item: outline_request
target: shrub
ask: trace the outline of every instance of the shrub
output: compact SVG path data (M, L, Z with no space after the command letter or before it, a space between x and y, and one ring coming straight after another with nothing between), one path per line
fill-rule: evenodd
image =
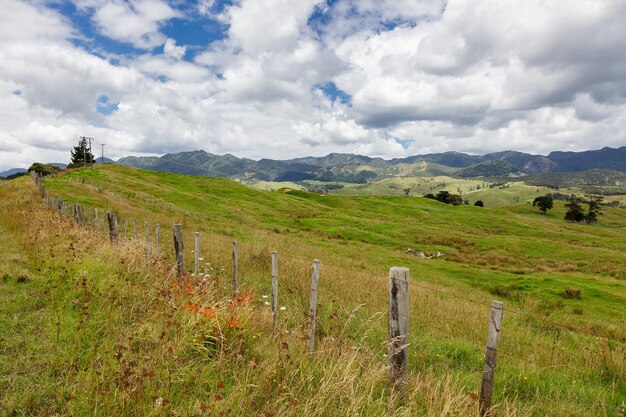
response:
M41 176L45 176L53 174L55 174L61 170L61 169L53 165L34 162L28 169L28 173L34 171Z
M570 299L581 299L582 297L582 290L578 288L568 287L564 289L564 290L561 294L563 298Z
M484 207L484 204L482 200L477 200L474 204L474 206L480 207Z

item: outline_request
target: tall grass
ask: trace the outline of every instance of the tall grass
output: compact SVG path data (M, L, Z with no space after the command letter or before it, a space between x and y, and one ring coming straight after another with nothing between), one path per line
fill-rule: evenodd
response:
M411 369L408 395L402 399L388 388L386 373L386 272L366 256L354 256L364 245L347 240L339 244L323 238L316 244L308 243L310 233L280 233L251 227L256 215L241 207L231 207L238 220L215 225L202 209L189 210L183 197L180 205L160 201L152 207L150 198L111 199L97 190L87 196L95 206L114 203L119 211L166 225L181 221L185 226L188 263L194 228L202 229L203 282L189 285L172 278L171 242L164 238L164 259L146 261L141 242L129 241L113 247L105 240L76 227L43 206L26 179L1 188L2 223L16 244L4 242L2 250L18 253L29 276L28 283L17 283L17 271L8 271L2 294L2 310L13 309L16 319L2 321L2 347L20 364L16 366L3 354L0 407L6 415L256 415L272 416L403 415L477 415L475 395L479 388L488 311L484 305L449 295L459 294L487 304L490 294L456 283L447 274L413 263L412 272L417 284L426 276L438 291L415 285L411 287ZM523 294L515 304L515 313L505 313L501 353L496 376L496 411L503 416L548 415L617 415L624 392L624 349L620 343L558 328L541 319L559 309ZM305 331L311 258L321 258L319 347L314 355L305 354ZM279 328L273 333L271 315L262 295L269 294L269 255L273 249L280 251L279 304L287 308L280 312ZM240 239L240 268L244 293L253 292L253 302L230 301L230 243L234 237ZM153 177L128 176L127 194L147 192ZM405 259L389 252L381 255L395 263ZM341 245L353 246L347 258ZM212 229L201 228L208 221Z

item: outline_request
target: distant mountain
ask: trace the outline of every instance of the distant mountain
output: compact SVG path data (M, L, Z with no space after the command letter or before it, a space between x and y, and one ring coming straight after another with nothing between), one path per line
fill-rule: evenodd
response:
M515 173L519 172L515 165L504 160L491 160L459 170L456 174L457 176L463 178L486 177L505 177Z
M23 168L13 168L8 170L0 172L0 177L6 177L10 175L14 175L14 174L26 172L27 170Z
M586 170L588 171L574 172L558 172L537 174L524 179L527 184L539 186L545 186L557 189L565 187L577 187L588 193L595 194L622 194L626 183L626 173L611 170L597 169Z
M579 171L583 171L596 168L603 169L608 169L617 171L626 172L626 146L615 149L608 147L597 150L578 152L564 152L558 151L552 152L546 157L557 164L559 168L553 171L569 171L574 172Z
M52 162L54 163L48 163L48 165L51 165L61 169L65 169L66 168L68 164L62 163Z
M475 177L504 177L568 171L581 171L591 169L609 169L626 172L626 147L616 149L606 148L596 151L574 152L553 152L547 156L529 154L513 151L496 152L484 155L472 155L456 152L420 155L388 160L359 155L340 153L332 153L323 157L304 157L287 160L262 159L258 161L245 158L239 158L230 154L216 155L202 151L194 151L168 154L161 157L128 157L120 159L118 163L144 169L203 176L225 177L246 181L260 180L269 181L292 181L313 180L363 183L374 180L396 176L418 176L457 175L464 178Z
M453 167L457 167L462 168L481 163L485 161L484 156L472 155L451 151L449 152L434 154L416 155L403 158L395 158L388 161L392 164L403 163L412 163L424 161L437 163L438 164Z

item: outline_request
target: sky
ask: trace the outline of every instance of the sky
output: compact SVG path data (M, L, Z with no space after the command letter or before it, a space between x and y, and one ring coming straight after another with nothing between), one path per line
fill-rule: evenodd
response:
M455 151L477 154L506 150L543 154L556 150L582 150L626 146L626 0L200 0L196 2L156 0L120 0L30 1L0 0L0 170L29 166L33 161L69 163L69 153L81 135L94 138L94 153L99 156L102 143L106 157L154 155L200 149L216 154L230 153L240 157L278 159L343 152L388 158L436 152Z

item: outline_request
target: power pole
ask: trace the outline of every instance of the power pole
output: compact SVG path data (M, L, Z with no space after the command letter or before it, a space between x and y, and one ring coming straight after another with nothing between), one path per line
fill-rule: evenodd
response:
M104 163L103 158L104 160L104 148L105 144L101 144L102 150L101 157L101 161L102 165Z

